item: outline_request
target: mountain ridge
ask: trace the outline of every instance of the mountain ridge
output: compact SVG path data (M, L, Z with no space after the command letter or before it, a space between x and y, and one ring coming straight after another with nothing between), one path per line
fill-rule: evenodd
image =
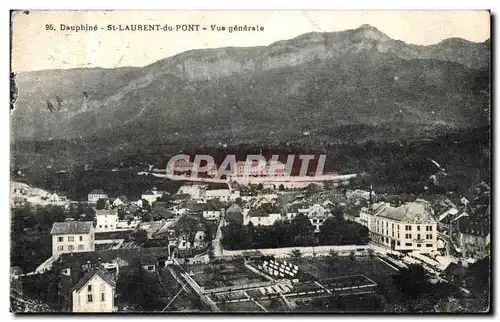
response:
M411 45L391 38L372 26L364 25L355 29L327 33L311 32L286 40L277 41L268 46L248 47L229 47L213 49L196 49L165 58L143 67L98 68L38 71L18 74L16 78L19 94L12 116L13 139L76 138L122 131L134 133L143 128L161 129L163 124L171 125L172 130L157 135L167 136L180 131L188 132L206 130L211 127L230 126L223 122L230 122L241 132L251 132L272 118L272 128L280 126L280 117L293 127L302 128L308 117L322 123L324 118L347 124L384 123L384 109L377 106L377 101L386 104L390 115L397 119L397 113L409 115L411 126L418 126L419 122L459 126L469 123L478 125L485 116L472 109L483 110L489 101L489 84L485 84L489 63L489 42L476 43L453 40L429 46ZM57 95L63 102L63 112L50 113L46 108L46 100L54 100ZM435 109L436 117L425 109L427 105ZM345 102L356 105L351 112ZM452 112L445 112L448 105L452 106ZM332 114L325 116L320 107ZM81 98L83 92L87 93L88 99ZM374 103L376 112L370 114ZM415 104L404 96L412 97ZM316 66L323 66L327 73ZM444 105L439 107L433 100ZM329 128L327 123L320 126Z

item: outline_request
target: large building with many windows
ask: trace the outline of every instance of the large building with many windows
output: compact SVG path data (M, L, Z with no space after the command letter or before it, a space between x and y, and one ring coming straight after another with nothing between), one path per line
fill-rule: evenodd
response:
M360 214L359 222L369 228L372 241L399 251L419 251L424 253L428 253L437 250L437 223L433 216L429 203L421 198L414 201L395 208L388 203L376 203L367 208L363 208Z
M73 221L69 222L58 222L54 223L51 231L52 239L52 252L53 256L57 256L63 253L84 252L94 251L95 250L93 222L88 222Z

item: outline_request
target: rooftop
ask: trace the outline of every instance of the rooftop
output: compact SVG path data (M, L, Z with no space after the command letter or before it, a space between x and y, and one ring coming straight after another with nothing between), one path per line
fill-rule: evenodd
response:
M428 206L429 206L427 201L420 199L418 199L412 203L408 203L398 207L393 207L386 203L372 205L372 210L374 210L374 214L378 216L398 221L411 222L433 222L435 221L430 212Z
M459 231L466 234L475 235L485 237L489 234L490 230L490 222L488 218L477 218L463 217L458 220L459 227Z
M87 283L90 279L92 279L96 274L100 277L107 283L113 287L117 286L116 285L114 281L109 274L99 267L95 267L97 268L94 268L88 272L71 288L71 292L82 289Z
M103 216L112 215L118 215L118 211L115 209L96 209L95 212L96 216L100 216L105 215Z
M51 235L72 234L86 234L90 233L90 232L93 227L93 222L88 222L75 221L71 222L58 222L54 223L51 231Z
M91 194L100 194L104 195L107 193L101 189L95 189L90 192L88 193Z

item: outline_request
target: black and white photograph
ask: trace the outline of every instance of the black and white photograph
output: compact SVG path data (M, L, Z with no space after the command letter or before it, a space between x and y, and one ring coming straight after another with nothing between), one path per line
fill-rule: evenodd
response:
M16 314L42 313L253 314L443 314L486 314L492 311L492 72L491 12L486 10L287 10L177 10L22 10L10 11L10 248L10 312Z

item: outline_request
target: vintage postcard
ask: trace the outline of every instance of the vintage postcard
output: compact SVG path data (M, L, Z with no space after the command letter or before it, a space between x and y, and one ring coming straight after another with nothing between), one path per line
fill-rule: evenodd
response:
M490 11L64 11L20 10L11 12L11 164L10 205L11 210L10 305L13 313L37 312L274 313L487 313L491 311L491 66Z

